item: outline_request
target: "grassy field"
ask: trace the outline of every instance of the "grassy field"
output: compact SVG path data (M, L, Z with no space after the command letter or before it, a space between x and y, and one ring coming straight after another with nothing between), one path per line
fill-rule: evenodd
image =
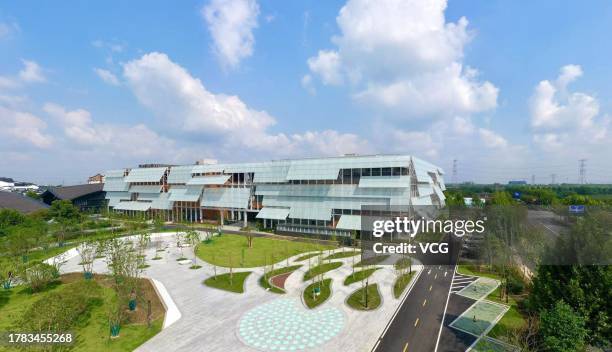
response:
M225 267L257 267L279 262L289 257L305 252L326 250L333 248L332 246L262 237L254 237L252 248L248 248L247 237L241 235L225 234L219 237L214 237L210 243L202 243L197 246L196 253L199 258L209 263Z
M294 261L304 261L310 258L316 257L317 256L322 253L317 252L315 253L310 253L299 257Z
M377 267L368 269L365 270L357 271L350 275L346 277L344 281L344 285L349 285L353 283L361 281L367 278L373 274L376 270L380 269L380 267Z
M381 299L377 284L369 284L368 286L359 289L352 293L347 300L347 304L351 307L358 310L371 310L375 309L381 305ZM367 307L365 301L365 296L364 291L367 290Z
M399 298L402 294L411 280L414 274L414 272L410 273L407 273L402 275L397 278L394 284L393 289L394 296L395 298Z
M350 250L352 251L347 251L334 253L324 258L326 260L339 259L352 257L360 254L360 251L354 251Z
M76 334L76 341L73 347L72 351L131 351L149 339L161 330L164 314L164 308L148 280L141 281L142 297L141 302L151 299L153 320L151 328L147 328L144 304L140 303L135 312L127 314L129 322L122 324L119 337L111 340L108 319L108 304L116 299L115 294L104 277L96 275L96 279L88 283L90 290L87 292L96 295L86 313L81 315L70 330ZM83 284L82 274L68 274L47 289L37 293L30 293L28 288L22 287L16 287L10 290L3 290L0 294L0 331L22 331L20 327L23 321L28 320L31 316L24 316L33 304L39 300L45 300L47 296L55 294L66 294Z
M323 282L318 281L310 285L305 289L303 294L304 300L308 308L313 308L321 304L326 301L329 297L331 293L331 285L332 279L328 278L321 281ZM313 291L315 287L320 287L320 291L319 295L313 295Z
M302 266L300 265L295 265L293 266L285 267L273 270L266 273L266 275L261 276L259 282L262 287L269 290L271 292L280 294L284 294L286 292L281 289L271 285L269 281L272 277L283 274L295 271Z
M494 302L505 304L510 306L510 308L495 326L488 334L488 336L502 340L514 331L522 327L526 324L526 320L521 314L518 309L518 303L516 298L511 295L508 298L508 303L499 299L500 293L500 286L497 289L487 296L487 299Z
M206 286L223 290L231 292L240 293L244 293L244 282L251 272L234 272L230 283L230 274L228 273L210 277L203 282Z
M380 263L384 261L388 258L389 258L389 255L379 255L371 257L370 257L363 260L355 264L354 266L357 267L365 266L370 265L375 265Z
M320 274L339 268L343 264L340 262L329 262L331 263L327 263L312 267L312 268L305 273L303 281L307 281L315 277Z

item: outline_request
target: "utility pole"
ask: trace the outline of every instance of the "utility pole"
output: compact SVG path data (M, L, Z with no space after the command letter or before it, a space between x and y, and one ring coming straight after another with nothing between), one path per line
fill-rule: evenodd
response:
M580 170L579 168L580 176L580 184L585 184L586 182L586 160L588 159L581 159L579 160L580 166Z
M453 159L452 174L452 182L455 186L457 183L457 159Z

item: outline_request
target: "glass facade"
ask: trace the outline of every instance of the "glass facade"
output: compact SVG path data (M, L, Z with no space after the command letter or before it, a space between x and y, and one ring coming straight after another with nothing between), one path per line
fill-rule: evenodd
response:
M348 235L360 226L360 210L365 206L379 206L444 205L444 183L442 170L436 166L408 155L375 155L269 161L260 163L197 165L140 168L110 171L105 186L110 207L119 211L123 210L153 212L173 221L245 221L249 219L261 222L261 226L283 232L291 232Z

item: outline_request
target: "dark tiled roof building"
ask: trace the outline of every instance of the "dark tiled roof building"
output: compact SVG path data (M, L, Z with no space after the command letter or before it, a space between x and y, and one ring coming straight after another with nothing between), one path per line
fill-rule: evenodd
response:
M48 208L49 206L47 204L15 192L4 192L0 191L0 209L14 209L22 213L31 213L39 210Z
M99 183L97 184L87 184L59 187L49 187L41 196L43 202L50 205L54 200L69 200L83 211L98 211L105 206L106 202L105 197L105 193L103 189L104 184Z

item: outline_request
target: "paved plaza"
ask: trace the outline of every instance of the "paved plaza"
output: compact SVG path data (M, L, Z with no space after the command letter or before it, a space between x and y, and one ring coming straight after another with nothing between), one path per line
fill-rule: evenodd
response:
M234 272L245 271L254 272L246 279L244 295L211 288L202 284L203 280L214 275L213 266L198 259L195 261L203 267L196 270L188 269L192 262L180 263L175 260L182 255L176 244L175 233L152 234L152 243L146 253L149 266L142 276L152 278L166 290L171 301L169 305L176 307L172 324L165 324L166 328L137 349L139 351L246 351L334 351L338 350L357 351L370 351L401 301L393 297L392 288L396 275L392 266L385 266L371 275L369 281L379 285L382 302L381 308L366 312L353 310L344 303L348 295L361 287L361 281L344 287L343 281L351 272L352 258L334 259L344 264L339 268L326 274L326 278L332 278L332 296L320 306L312 310L306 308L301 299L302 290L311 282L304 282L303 277L308 268L308 261L294 262L302 254L289 258L289 265L302 264L300 268L288 277L285 283L286 294L281 295L266 291L259 285L258 280L264 273L264 268L234 269ZM79 256L68 259L61 268L62 272L82 271ZM97 259L94 263L94 272L103 273L107 271L104 259ZM156 245L165 248L161 260L151 260L155 255ZM193 258L192 248L183 248L184 256ZM217 274L227 273L229 269L217 267ZM278 263L277 267L287 266L287 260ZM413 270L421 270L422 265L413 265Z

